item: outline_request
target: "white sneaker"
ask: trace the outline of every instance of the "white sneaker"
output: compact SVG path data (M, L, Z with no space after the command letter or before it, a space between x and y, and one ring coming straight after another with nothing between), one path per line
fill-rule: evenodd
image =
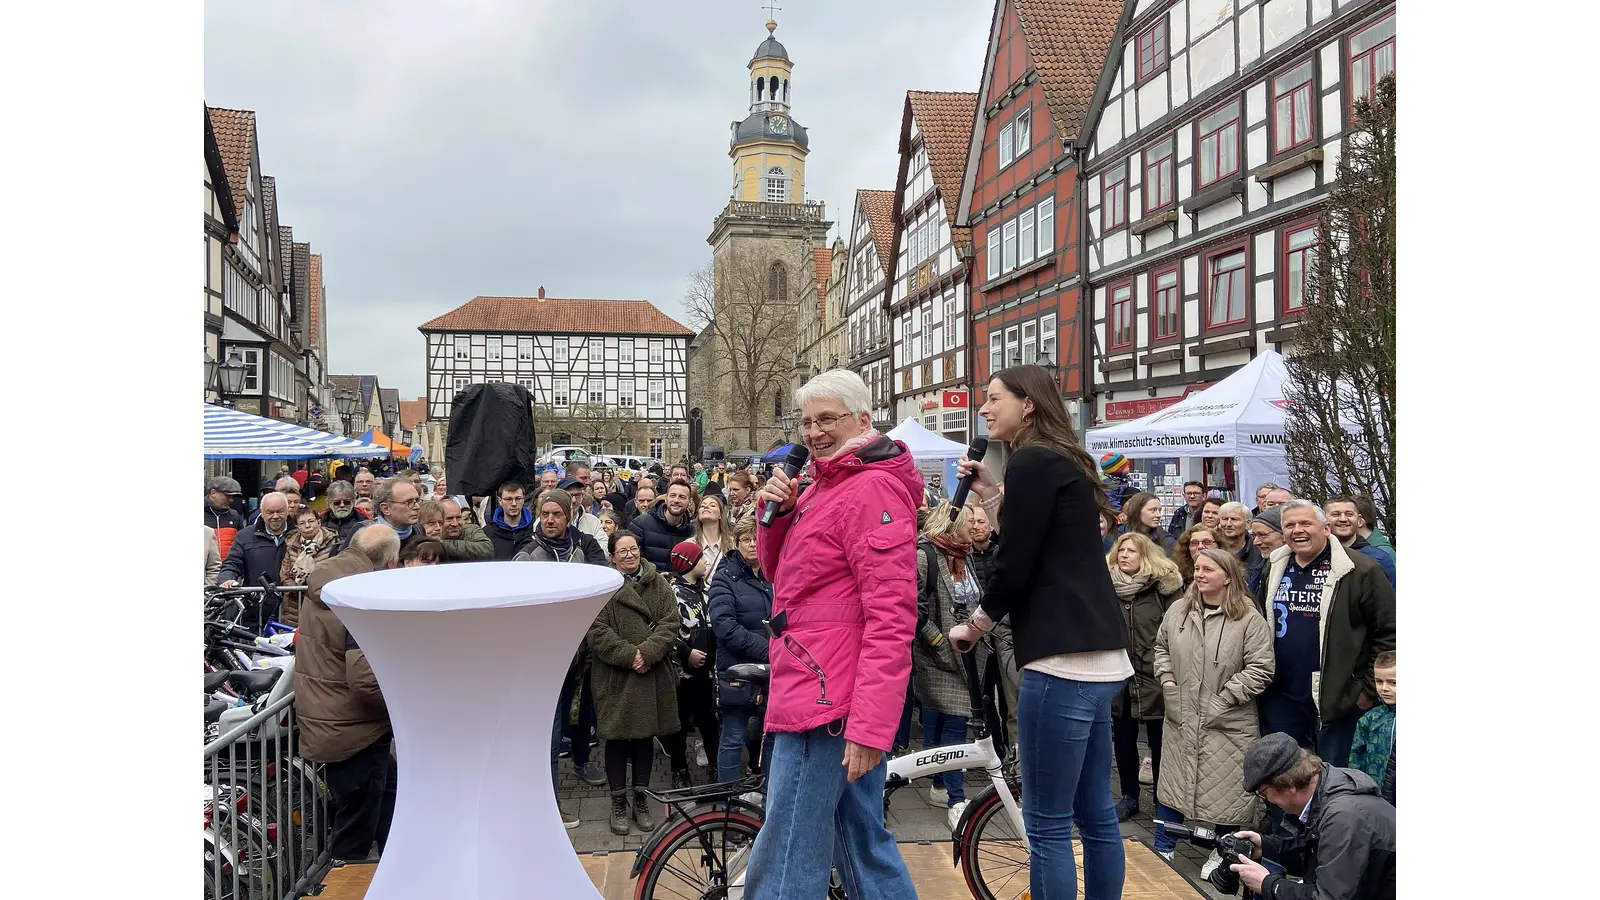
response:
M705 768L708 764L708 759L705 747L703 743L697 742L696 751L696 765L701 768Z
M1138 775L1138 780L1140 784L1147 785L1153 785L1155 781L1153 770L1152 758L1147 756L1143 758Z
M949 806L948 790L938 786L934 786L930 788L929 797L930 804L939 808L944 808Z
M1211 875L1222 864L1222 859L1217 851L1213 848L1207 860L1202 867L1199 877L1203 880L1209 879Z
M744 794L740 795L740 799L760 809L764 809L764 803L765 797L763 793L757 792L749 792Z
M952 833L953 834L962 816L967 805L967 801L960 801L949 808L947 815L947 822Z
M1171 862L1174 860L1175 854L1175 850L1171 850L1167 851L1154 851L1157 855L1166 861Z

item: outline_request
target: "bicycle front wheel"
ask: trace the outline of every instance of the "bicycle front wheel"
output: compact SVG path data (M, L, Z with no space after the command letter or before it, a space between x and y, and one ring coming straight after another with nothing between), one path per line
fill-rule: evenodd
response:
M991 789L974 802L979 806L972 813L961 854L961 864L971 895L979 900L1029 900L1029 853L1025 839L1009 816L999 794Z
M658 846L641 870L634 900L720 900L725 897L731 874L728 870L729 862L752 844L760 826L760 820L744 812L718 810L682 820Z

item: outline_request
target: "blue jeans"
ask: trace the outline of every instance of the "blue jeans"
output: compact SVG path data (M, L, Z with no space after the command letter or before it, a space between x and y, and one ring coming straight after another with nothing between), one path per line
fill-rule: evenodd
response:
M967 738L967 717L942 714L930 706L923 708L922 715L925 748L965 743ZM948 805L952 807L965 800L964 789L964 771L932 775L933 786L947 789Z
M1113 757L1110 704L1123 682L1082 682L1059 678L1032 670L1023 670L1018 706L1019 744L1024 825L1030 845L1030 884L1034 900L1076 900L1078 887L1072 843L1072 824L1077 823L1084 852L1084 900L1116 900L1121 897L1125 874L1125 856L1110 785Z
M717 778L719 782L734 781L742 777L745 746L749 730L749 720L756 710L748 707L727 706L721 709L721 721L716 758Z
M748 867L747 896L764 900L814 900L827 895L831 864L839 868L848 896L884 900L915 900L917 894L892 835L884 825L883 791L887 772L886 759L851 784L846 782L842 722L801 733L769 734L774 740L769 762L765 821L757 836Z

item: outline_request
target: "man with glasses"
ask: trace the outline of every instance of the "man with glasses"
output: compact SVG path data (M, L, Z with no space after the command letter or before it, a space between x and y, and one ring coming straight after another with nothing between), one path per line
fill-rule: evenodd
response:
M259 517L256 523L239 532L232 543L218 575L218 585L225 588L240 585L256 588L264 575L273 585L279 582L285 551L285 540L288 535L288 501L282 494L274 491L267 494L262 498Z
M1187 481L1183 487L1185 505L1175 512L1167 528L1168 534L1174 537L1178 536L1191 525L1201 523L1201 511L1207 494L1205 486L1201 481Z
M421 500L419 489L402 476L394 476L377 483L373 493L373 500L377 513L373 519L362 524L361 528L380 523L392 528L401 539L402 551L407 547L424 539L426 534L418 524Z
M475 561L492 559L494 555L494 544L481 527L467 521L461 506L453 498L440 501L443 514L442 540L447 561Z
M491 541L493 549L492 558L496 560L511 560L518 548L530 537L535 527L535 517L525 504L526 495L522 483L510 481L499 486L496 492L497 503L490 510L483 529Z
M323 518L323 526L336 532L337 538L333 552L336 554L348 546L355 533L366 520L365 516L355 509L354 504L356 499L354 490L351 484L345 481L335 481L329 487L327 494L327 511Z
M355 475L354 482L355 495L357 499L372 497L376 486L376 478L369 469L362 467Z

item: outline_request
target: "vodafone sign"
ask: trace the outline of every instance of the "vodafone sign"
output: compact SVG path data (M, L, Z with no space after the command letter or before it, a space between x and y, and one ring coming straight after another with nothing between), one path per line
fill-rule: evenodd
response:
M968 404L968 391L944 391L942 394L942 406L945 408L965 408Z

